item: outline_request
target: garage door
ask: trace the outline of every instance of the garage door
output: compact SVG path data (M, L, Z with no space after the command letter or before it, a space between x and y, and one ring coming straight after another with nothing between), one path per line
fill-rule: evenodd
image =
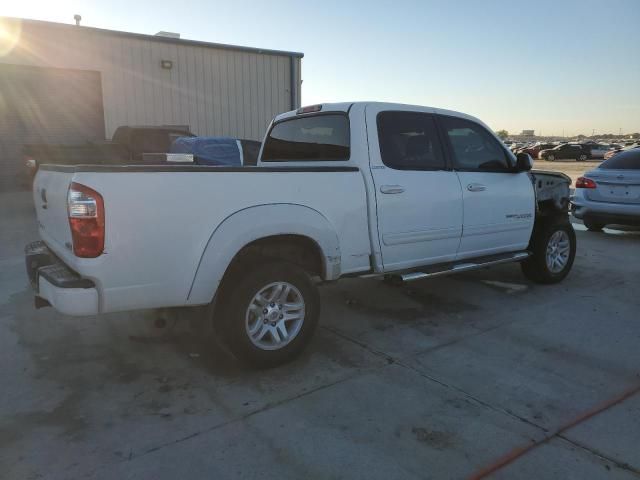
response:
M14 189L24 184L22 150L23 144L38 143L71 144L104 139L105 133L100 72L35 67L0 64L0 191Z

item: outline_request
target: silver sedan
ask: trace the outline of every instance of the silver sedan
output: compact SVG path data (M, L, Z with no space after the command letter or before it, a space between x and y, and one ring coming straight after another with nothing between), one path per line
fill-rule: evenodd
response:
M600 164L597 168L587 172L576 181L575 194L571 197L572 211L575 217L581 219L589 230L598 231L608 224L629 225L635 225L640 226L640 148L619 153Z

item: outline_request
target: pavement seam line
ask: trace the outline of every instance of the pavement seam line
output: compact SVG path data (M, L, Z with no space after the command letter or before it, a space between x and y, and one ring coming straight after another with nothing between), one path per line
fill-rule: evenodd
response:
M501 324L492 326L485 329L480 329L473 327L476 331L472 333L464 334L449 341L438 345L428 347L400 358L397 358L381 350L374 349L365 343L353 338L346 334L328 326L322 326L320 327L330 332L363 348L371 353L386 359L389 363L397 363L403 360L408 359L444 348L474 337L484 334L505 326L511 325L520 321L526 321L524 320L514 319Z
M461 394L470 399L479 405L496 412L510 417L532 426L538 429L545 434L549 431L547 429L527 419L507 410L494 406L487 402L480 399L460 388L437 379L428 375L414 367L406 364L401 360L394 357L383 352L372 349L365 344L332 329L327 327L323 327L338 336L355 344L374 354L378 355L386 359L390 364L392 363L412 371L425 379Z
M492 405L480 399L460 388L430 376L412 366L405 364L402 360L413 358L460 342L498 329L504 326L512 325L521 322L517 319L510 321L481 330L453 339L449 342L422 350L398 359L387 353L370 347L366 344L330 327L323 326L324 329L346 340L351 342L372 353L386 359L389 363L393 363L413 371L424 378L463 395L486 408L518 420L540 430L544 437L538 441L532 439L533 444L515 449L517 455L498 468L505 466L531 450L550 441L555 437L574 443L560 434L576 425L622 402L640 391L640 386L632 389L630 394L623 394L622 398L586 417L562 426L552 434L548 429L510 411ZM621 463L580 444L575 445L592 454L608 461L620 468L640 475L640 473L628 464ZM483 476L475 477L473 479L485 478Z
M385 359L389 363L397 363L398 360L394 357L380 350L376 350L365 343L357 340L331 327L324 326L320 327L333 334L362 348L372 354Z
M522 417L510 411L500 407L497 407L454 385L445 382L429 375L419 370L415 367L405 364L402 361L398 361L397 364L413 371L424 378L452 390L465 396L477 403L489 409L525 423L538 429L542 432L546 434L549 430L524 417Z
M126 462L143 457L167 447L178 444L201 435L211 432L237 422L242 421L253 416L306 396L367 374L373 371L380 370L388 366L390 364L383 364L378 366L361 369L359 369L351 375L327 384L321 385L315 388L287 398L283 399L279 401L267 404L260 408L245 414L239 417L231 419L202 430L197 431L174 440L150 448L136 455L130 455L126 458L108 465L104 465L101 469L106 468L110 465ZM98 469L92 471L94 472L98 470Z
M549 442L554 438L559 438L561 434L579 424L621 403L640 392L640 385L636 385L620 394L583 413L555 430L552 434L543 436L544 438L529 445L517 447L508 452L489 465L469 477L470 480L478 480L483 479L515 461L529 452Z
M107 469L109 465L127 462L150 454L169 446L175 445L234 423L251 417L255 415L319 391L383 368L396 362L394 358L381 352L370 349L366 345L356 341L326 326L322 326L322 328L345 340L352 342L372 354L386 359L388 363L373 367L358 369L354 374L338 380L301 393L276 402L270 403L258 409L241 416L192 433L171 441L150 448L138 454L134 455L130 454L127 458L102 467Z
M640 477L640 471L633 466L628 463L619 461L613 458L608 456L597 450L592 448L585 445L580 442L573 440L567 437L562 434L558 434L557 438L562 440L568 443L589 453L615 465L619 468L630 472Z
M450 342L423 350L400 359L394 357L382 351L376 350L361 342L329 327L323 326L323 328L339 337L351 342L371 353L386 359L389 364L396 364L410 370L428 380L455 391L462 394L476 403L499 413L509 416L522 422L530 425L544 432L549 432L547 429L529 420L514 413L492 405L480 399L460 388L430 376L414 367L406 364L403 360L415 357L458 342L470 337L477 336L505 325L505 324L491 327L482 331L475 332L455 339ZM517 320L507 323L510 324L516 322Z
M258 409L252 411L240 416L215 425L174 440L155 446L144 451L125 460L126 461L139 458L162 449L168 446L174 445L198 436L224 427L230 424L250 418L253 416L306 396L349 380L362 374L362 371L355 374L327 384L321 385L315 388L276 402L269 403Z
M460 393L481 405L496 412L513 418L541 430L545 438L543 442L551 440L555 434L552 434L547 440L546 438L550 430L535 423L508 410L498 407L496 407L485 401L454 385L448 384L434 377L429 376L412 366L402 363L400 360L397 364L414 371L421 376L436 383ZM620 469L627 470L639 476L640 476L640 470L638 470L628 463L621 462L585 445L581 443L570 439L560 433L556 433L555 436L571 444L605 460L615 465Z

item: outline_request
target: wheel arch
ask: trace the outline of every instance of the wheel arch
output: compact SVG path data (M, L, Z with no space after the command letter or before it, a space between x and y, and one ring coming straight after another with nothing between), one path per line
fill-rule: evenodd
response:
M329 220L317 210L298 204L269 204L250 207L234 213L221 222L212 233L202 254L192 282L186 303L193 305L211 302L227 271L247 249L264 248L267 244L281 248L289 242L300 248L313 248L313 255L317 256L320 267L316 273L327 281L338 278L341 272L341 252L337 232Z

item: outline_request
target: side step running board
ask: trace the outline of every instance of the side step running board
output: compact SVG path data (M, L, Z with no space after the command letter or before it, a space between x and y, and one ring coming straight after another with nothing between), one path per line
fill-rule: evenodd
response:
M401 280L405 282L434 277L444 275L473 270L503 263L516 262L524 260L530 256L529 252L524 251L503 255L499 255L456 264L447 264L445 268L436 266L432 266L428 271L422 271L414 272L398 275Z

